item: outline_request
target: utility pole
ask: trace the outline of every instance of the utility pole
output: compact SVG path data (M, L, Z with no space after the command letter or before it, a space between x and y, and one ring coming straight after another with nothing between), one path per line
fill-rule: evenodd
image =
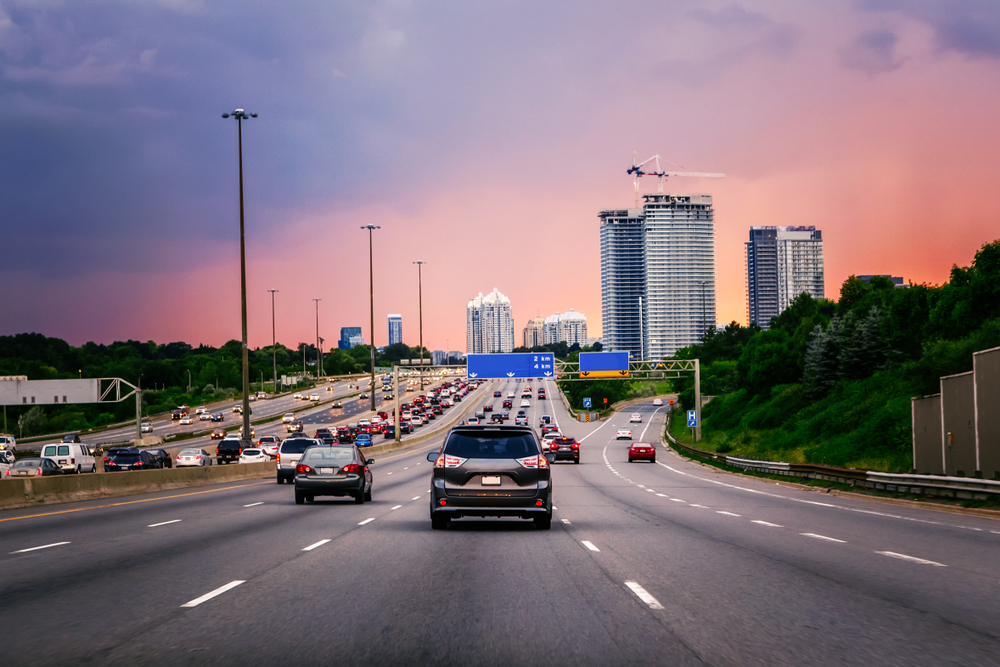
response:
M275 289L267 290L271 293L272 301L272 349L273 371L273 393L276 397L277 393L276 356L275 318L275 309L274 294L279 291Z
M380 229L379 226L369 224L360 228L367 229L369 233L370 269L370 332L371 334L370 347L371 356L370 361L370 387L371 409L374 413L376 409L375 394L374 390L375 386L375 352L374 329L374 313L373 290L373 263L372 234L374 229Z
M419 315L419 335L420 357L420 393L423 393L424 381L424 366L423 362L424 356L424 348L422 338L422 265L426 262L422 261L415 261L414 264L418 265L418 293Z

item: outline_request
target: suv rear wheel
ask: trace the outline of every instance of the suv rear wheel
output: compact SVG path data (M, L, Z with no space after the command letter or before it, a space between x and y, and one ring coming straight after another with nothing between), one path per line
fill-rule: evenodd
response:
M545 516L540 516L533 519L535 527L540 530L550 530L552 518L550 514Z
M441 530L446 529L450 522L449 518L444 516L432 515L431 517L432 529L437 530Z

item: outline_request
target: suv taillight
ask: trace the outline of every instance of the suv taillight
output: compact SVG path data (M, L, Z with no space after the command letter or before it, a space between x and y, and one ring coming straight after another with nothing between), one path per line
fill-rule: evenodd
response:
M296 465L296 474L309 474L314 472L311 467L305 464L300 463Z
M538 468L548 468L549 466L547 459L540 455L528 457L515 460L525 468L537 469Z

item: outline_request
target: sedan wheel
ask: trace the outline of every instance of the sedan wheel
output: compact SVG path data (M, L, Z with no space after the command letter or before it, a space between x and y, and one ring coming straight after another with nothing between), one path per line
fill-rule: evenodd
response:
M305 494L297 491L295 493L295 502L297 505L301 505L305 503Z
M364 489L358 491L354 498L356 504L363 504L366 499L366 493Z
M371 502L372 500L372 490L369 486L365 491L364 497L366 502Z

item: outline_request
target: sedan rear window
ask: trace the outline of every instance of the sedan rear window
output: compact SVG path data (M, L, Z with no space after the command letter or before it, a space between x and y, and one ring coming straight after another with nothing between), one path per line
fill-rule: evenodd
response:
M40 458L24 458L26 459L21 459L15 462L12 467L15 468L35 468L42 464Z
M285 454L302 454L307 448L316 444L316 442L310 439L295 439L293 440L287 440L283 442L280 448L280 453Z
M340 465L350 463L355 460L354 451L351 447L335 447L316 447L309 450L303 456L302 461L311 463L330 462Z
M180 456L196 456L200 455L200 450L184 450L180 452Z
M449 455L467 458L478 458L493 459L518 458L539 454L538 448L533 438L527 435L521 435L506 437L491 436L475 437L470 435L455 433L449 439L444 450Z

